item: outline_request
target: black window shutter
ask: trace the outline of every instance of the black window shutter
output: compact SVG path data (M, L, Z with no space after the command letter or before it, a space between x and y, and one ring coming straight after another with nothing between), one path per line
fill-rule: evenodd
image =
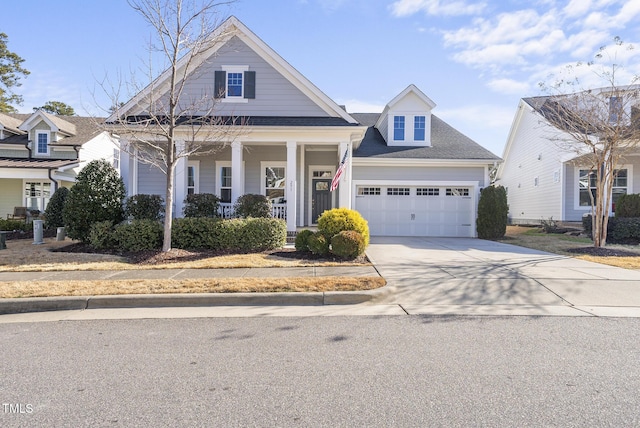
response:
M214 98L225 98L226 82L226 72L223 70L216 70L214 79Z
M255 86L256 71L244 71L244 98L251 99L255 99Z

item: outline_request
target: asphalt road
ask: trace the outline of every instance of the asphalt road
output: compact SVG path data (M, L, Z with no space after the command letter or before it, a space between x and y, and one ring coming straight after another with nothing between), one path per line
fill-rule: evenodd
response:
M163 427L200 426L204 427L413 426L518 426L554 426L569 427L602 426L628 427L640 426L640 319L590 318L529 318L384 316L374 317L242 318L49 322L0 325L0 426L111 427L126 426Z

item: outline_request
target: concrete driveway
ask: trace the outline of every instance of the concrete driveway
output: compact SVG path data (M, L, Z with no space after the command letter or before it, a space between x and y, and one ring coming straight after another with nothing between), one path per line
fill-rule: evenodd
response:
M375 304L399 304L409 314L492 314L497 315L640 316L640 271L627 270L501 243L477 239L459 238L373 237L367 253L379 272L388 282L390 292L376 300Z

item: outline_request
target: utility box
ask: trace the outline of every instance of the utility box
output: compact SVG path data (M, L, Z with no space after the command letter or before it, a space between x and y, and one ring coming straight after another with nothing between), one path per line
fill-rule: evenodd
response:
M63 227L57 227L57 231L56 238L57 241L64 241L65 239L65 228Z
M42 244L44 243L43 238L43 220L34 220L33 223L33 228L34 240L33 244Z
M6 233L8 232L0 231L0 250L6 249Z

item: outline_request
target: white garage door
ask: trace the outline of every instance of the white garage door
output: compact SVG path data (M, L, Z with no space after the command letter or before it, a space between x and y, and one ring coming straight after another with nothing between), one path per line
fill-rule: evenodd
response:
M474 216L474 207L472 195L472 188L467 187L451 186L423 187L419 186L376 186L358 185L356 189L355 209L368 221L371 236L409 236L472 237L474 228L472 224Z

